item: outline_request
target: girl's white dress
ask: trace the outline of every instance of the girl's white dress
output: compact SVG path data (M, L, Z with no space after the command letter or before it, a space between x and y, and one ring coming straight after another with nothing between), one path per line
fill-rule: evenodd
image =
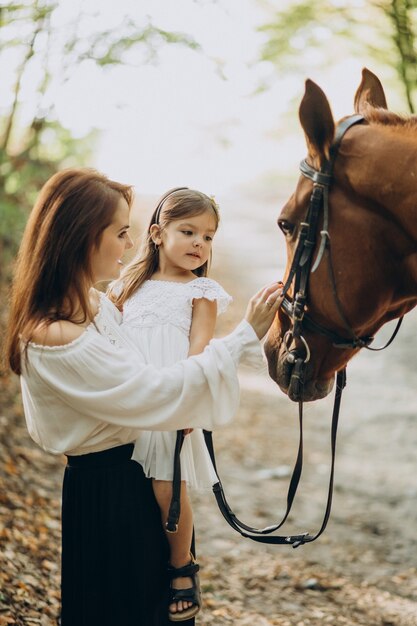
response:
M226 309L232 299L218 283L205 277L200 277L186 283L156 280L148 280L124 303L122 328L124 332L145 357L146 362L160 368L171 365L187 357L189 349L189 337L192 318L193 300L203 298L217 302L217 310L219 314ZM146 475L157 479L171 481L173 477L173 460L176 436L176 432L143 431L137 440L132 458L141 464ZM181 468L182 478L190 487L200 490L210 489L217 480L215 472L205 445L203 433L200 429L196 429L185 437L181 455Z

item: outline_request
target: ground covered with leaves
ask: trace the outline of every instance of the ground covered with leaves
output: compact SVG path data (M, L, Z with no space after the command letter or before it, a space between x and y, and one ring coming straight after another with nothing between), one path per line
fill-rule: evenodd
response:
M333 510L327 532L315 543L299 548L260 546L235 534L224 522L210 493L193 497L204 609L196 621L199 626L323 626L417 626L417 480L415 452L417 445L415 422L417 407L415 360L417 314L409 313L399 337L389 351L378 355L362 354L349 366L348 386L342 404ZM65 458L49 456L37 448L27 436L15 379L2 380L0 423L0 625L13 624L20 626L56 626L59 609L60 492ZM285 509L286 489L297 446L297 408L269 380L266 372L241 371L242 393L241 408L233 426L216 433L215 440L220 471L228 497L238 516L253 525L266 526L281 517ZM305 465L299 493L284 532L317 531L324 513L329 467L329 433L332 397L306 407L305 430ZM242 315L247 297L263 280L274 260L268 219L255 233L252 224L248 243L258 255L254 271L237 264L238 254L245 233L226 233L218 240L221 253L214 274L235 297L235 303L220 320L219 335L227 332ZM242 230L247 217L239 204Z
M195 503L197 535L202 570L201 577L204 599L204 610L197 623L202 625L233 624L240 626L308 626L312 625L415 626L417 622L417 581L415 563L415 541L403 547L400 528L407 520L398 519L398 537L386 517L370 523L365 497L353 496L339 486L335 499L334 514L328 532L316 546L308 546L295 551L289 548L265 548L234 535L222 520L211 496L199 495ZM60 488L64 461L47 455L30 444L18 405L14 416L4 414L0 421L0 544L0 624L52 626L56 624L59 605ZM264 523L278 510L282 511L286 466L282 465L268 476L259 463L275 447L268 440L254 442L253 436L260 422L252 411L265 408L253 392L244 392L245 408L240 418L241 426L237 432L218 435L216 444L228 494L239 512L255 523ZM313 507L316 513L324 505L324 471L320 487L302 494L310 501L319 498ZM248 460L256 447L259 458ZM300 515L304 523L310 516L301 511ZM388 496L386 507L391 507Z

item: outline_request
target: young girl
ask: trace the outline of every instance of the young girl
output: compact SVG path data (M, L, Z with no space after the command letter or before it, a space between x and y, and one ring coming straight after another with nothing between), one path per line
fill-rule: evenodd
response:
M116 304L123 307L123 328L151 364L160 367L169 366L182 359L202 352L213 336L217 313L225 310L232 299L218 283L206 277L211 255L212 241L220 221L216 202L203 193L185 188L176 188L162 196L152 216L142 251L134 261L124 269L119 282L113 285L112 294L117 293ZM169 574L173 581L169 617L173 621L182 621L198 613L200 605L198 583L195 574L198 569L190 552L193 529L192 511L185 484L197 489L210 489L217 479L200 430L187 430L181 453L181 515L176 533L166 531L170 549L170 561ZM137 440L133 457L142 465L146 476L152 477L154 492L161 511L162 521L165 529L172 495L173 462L176 437L176 432L152 432L142 432Z

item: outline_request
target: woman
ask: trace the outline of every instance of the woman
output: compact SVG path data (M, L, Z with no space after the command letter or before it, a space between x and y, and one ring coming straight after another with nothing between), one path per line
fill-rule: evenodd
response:
M29 434L43 449L55 454L65 453L69 461L64 475L62 517L62 626L162 626L167 624L167 546L159 520L159 510L153 495L151 482L145 478L140 465L130 459L139 430L175 430L188 427L213 429L229 422L238 405L237 363L259 352L259 339L266 333L282 300L277 283L260 291L249 303L246 317L228 337L213 340L203 353L160 370L144 364L143 356L130 346L119 327L122 315L107 298L93 288L93 284L118 278L124 251L133 246L128 231L132 188L116 183L95 171L70 169L56 174L46 183L31 214L21 244L13 286L6 352L12 370L21 376L22 396Z

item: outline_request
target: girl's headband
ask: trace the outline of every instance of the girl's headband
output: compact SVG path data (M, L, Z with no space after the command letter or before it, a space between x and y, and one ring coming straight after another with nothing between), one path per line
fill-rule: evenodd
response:
M164 196L163 195L156 209L154 224L159 224L159 221L161 212L163 205L168 197L172 194L176 192L181 190L185 190L190 189L187 187L180 187L169 190Z

